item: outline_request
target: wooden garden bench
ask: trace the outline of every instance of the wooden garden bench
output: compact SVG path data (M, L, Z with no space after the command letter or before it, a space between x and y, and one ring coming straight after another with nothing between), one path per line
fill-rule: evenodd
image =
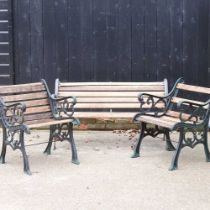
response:
M139 104L137 96L142 92L146 92L152 94L156 94L160 96L165 96L168 92L168 85L166 80L159 82L60 82L58 78L55 83L55 97L65 97L70 95L77 97L77 103L74 108L75 108L75 117L81 119L91 118L96 119L104 119L102 120L117 118L132 119L135 114L139 109Z
M5 86L0 86L0 118L3 130L3 140L1 158L1 163L5 163L5 158L7 145L11 146L13 150L20 149L23 156L24 170L27 174L31 174L28 159L25 148L24 137L24 133L30 134L31 129L49 126L50 128L50 133L49 142L45 151L45 153L50 154L52 144L53 140L67 140L71 143L72 155L72 163L79 164L78 158L73 136L73 124L78 122L73 116L76 99L73 97L68 97L56 99L53 95L51 95L46 83L43 79L42 82L26 84Z
M210 155L208 147L208 126L210 111L210 88L194 86L185 84L181 77L176 83L173 89L167 96L163 97L153 95L149 94L141 94L138 98L141 106L140 111L134 118L134 121L141 124L141 132L136 147L134 151L133 158L139 157L140 153L139 152L141 143L144 137L149 136L155 137L160 134L165 134L167 142L167 149L170 150L175 150L175 149L171 143L170 138L169 131L179 131L180 134L178 143L171 165L170 170L175 170L178 166L178 160L181 149L187 146L193 148L198 144L203 144L206 157L206 159L209 163L210 159ZM200 98L201 95L205 95L206 102L201 101ZM164 105L164 109L159 109L160 104ZM153 124L155 127L148 126L148 124ZM150 107L145 110L145 106L148 107L148 103ZM188 92L187 96L184 95ZM189 93L191 93L189 98Z

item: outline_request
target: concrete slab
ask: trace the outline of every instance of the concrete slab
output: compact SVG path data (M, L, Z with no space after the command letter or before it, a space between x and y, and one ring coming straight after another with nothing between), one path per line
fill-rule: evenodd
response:
M46 145L28 146L27 151L33 176L29 176L25 175L22 170L22 159L19 151L13 152L9 147L5 165L0 165L0 177L1 181L0 200L0 210L112 210L128 210L132 209L143 210L168 210L193 209L206 210L210 209L210 163L206 163L202 145L192 150L187 148L182 151L180 159L179 170L172 172L168 171L172 156L172 152L164 151L165 143L160 139L153 139L148 137L143 143L141 157L136 159L130 159L132 152L131 147L136 139L129 140L128 136L124 134L117 134L110 131L76 131L75 136L81 165L74 165L70 162L71 156L70 148L67 142L57 143L57 149L53 151L51 156L47 156L42 153ZM48 131L33 131L31 135L27 137L26 144L40 143L46 141L48 137ZM173 135L173 139L177 140L177 135Z

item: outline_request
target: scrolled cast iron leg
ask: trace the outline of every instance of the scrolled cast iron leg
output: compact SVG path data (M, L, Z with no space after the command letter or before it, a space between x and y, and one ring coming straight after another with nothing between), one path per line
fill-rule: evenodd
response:
M181 127L180 132L179 142L178 144L174 155L172 160L171 165L169 169L171 171L176 170L178 167L178 159L180 154L181 148L182 150L182 146L184 135L184 129L182 128Z
M169 131L167 130L165 131L166 145L166 150L168 151L172 151L176 150L171 141Z
M51 126L50 127L50 132L49 141L47 146L45 150L44 151L45 154L50 155L51 154L51 150L53 138L53 134L55 129L55 126L53 125Z
M204 149L206 157L206 161L209 162L210 162L210 153L208 147L208 127L204 132Z
M138 142L134 150L134 154L130 157L132 158L136 158L140 156L140 153L139 152L142 141L145 136L144 132L145 132L146 127L146 123L141 123L141 131Z
M68 127L69 136L68 141L69 141L71 145L72 155L72 163L79 165L80 163L78 159L77 151L73 135L73 125L74 124L70 123L69 122Z
M28 157L26 153L24 139L24 131L20 131L20 147L21 145L20 149L22 153L23 157L24 171L26 174L30 175L32 174L30 170L29 164Z
M0 161L3 165L5 162L6 148L7 148L6 141L7 136L6 132L6 128L3 128L3 139L2 146L2 150L0 158Z

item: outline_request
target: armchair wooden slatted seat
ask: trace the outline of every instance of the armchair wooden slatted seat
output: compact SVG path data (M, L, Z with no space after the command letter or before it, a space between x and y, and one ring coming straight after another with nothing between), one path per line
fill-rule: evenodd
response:
M4 86L0 86L0 118L3 131L3 139L1 157L1 163L5 163L5 158L7 145L11 146L13 150L20 149L23 156L24 172L31 175L28 159L25 148L24 136L25 134L30 134L32 128L37 128L49 126L50 128L50 133L49 142L44 152L50 155L53 140L58 140L62 141L65 140L70 141L72 153L72 162L79 165L76 148L73 136L73 124L77 124L80 122L75 118L73 116L74 110L74 106L76 103L75 97L70 97L56 98L50 94L49 90L45 81L43 79L41 82L35 83L16 85Z
M210 88L204 87L194 86L185 84L181 77L176 83L174 87L170 93L166 97L161 97L149 94L140 94L138 98L140 103L140 109L139 113L135 115L134 120L136 123L140 123L141 129L140 136L133 154L132 158L140 157L140 146L144 137L149 136L155 137L160 134L165 134L167 142L168 150L176 150L173 158L171 165L170 170L175 170L178 166L178 160L181 149L187 146L193 148L198 144L203 144L206 157L206 159L209 163L210 159L210 155L208 147L208 126L210 111ZM173 145L171 144L170 135L169 135L171 131L177 131L180 133L177 148L175 149ZM200 100L200 95L204 95L207 100L205 103ZM163 109L159 109L158 104L160 103L165 105ZM194 96L195 100L184 96L187 95L188 97L190 92L192 96ZM148 124L153 124L154 127L148 126ZM144 109L146 105L147 108L149 104L150 108ZM181 97L179 96L181 92Z
M162 81L158 82L60 82L58 78L55 83L55 97L64 97L70 95L77 97L77 103L74 108L75 108L75 112L74 116L78 118L82 118L84 119L88 118L101 119L107 119L114 118L116 119L121 118L128 119L132 119L135 114L139 109L138 94L142 92L148 92L146 93L156 94L160 96L165 96L168 92L168 87L167 80ZM163 105L159 104L160 108Z

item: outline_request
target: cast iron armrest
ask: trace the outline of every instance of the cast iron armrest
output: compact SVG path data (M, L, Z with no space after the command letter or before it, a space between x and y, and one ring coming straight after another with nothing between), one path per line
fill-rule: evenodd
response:
M46 82L44 79L41 79L41 81L44 85L48 94L48 97L50 101L50 105L54 119L59 120L63 119L67 119L71 118L75 120L73 117L74 111L74 105L75 105L77 101L76 102L76 97L72 96L64 97L58 97L53 94L51 94Z
M143 93L138 96L138 99L140 103L140 107L139 114L147 115L152 116L158 116L161 112L161 114L167 110L169 100L171 96L169 95L163 97L155 95L144 93Z
M26 105L23 103L16 103L8 105L7 105L2 101L4 100L0 100L0 115L2 123L4 126L6 128L10 130L23 130L27 132L27 133L31 133L30 132L26 125L24 125L24 113L26 110Z
M179 109L180 111L179 118L182 123L187 123L191 125L202 125L208 123L210 111L210 100L207 100L209 101L203 103L199 103L187 101L182 101L177 104L178 111ZM190 113L188 114L185 113Z
M183 78L179 78L176 82L174 86L170 92L165 96L159 96L146 93L143 93L138 96L138 99L140 103L140 108L139 113L138 113L134 116L133 121L138 121L138 117L142 116L143 115L156 117L160 117L164 115L168 110L170 106L172 97L176 95L177 89L177 85L180 83L184 83Z
M72 96L64 97L55 97L54 95L50 95L50 99L52 103L53 115L55 119L63 119L68 118L73 116L74 112L74 107L77 102L76 97Z
M138 121L138 117L143 116L141 115L148 116L159 117L163 116L168 109L169 106L168 105L170 101L171 97L171 94L162 97L160 96L144 93L143 93L138 96L138 99L140 103L140 109L138 113L134 116L133 121L136 122Z

